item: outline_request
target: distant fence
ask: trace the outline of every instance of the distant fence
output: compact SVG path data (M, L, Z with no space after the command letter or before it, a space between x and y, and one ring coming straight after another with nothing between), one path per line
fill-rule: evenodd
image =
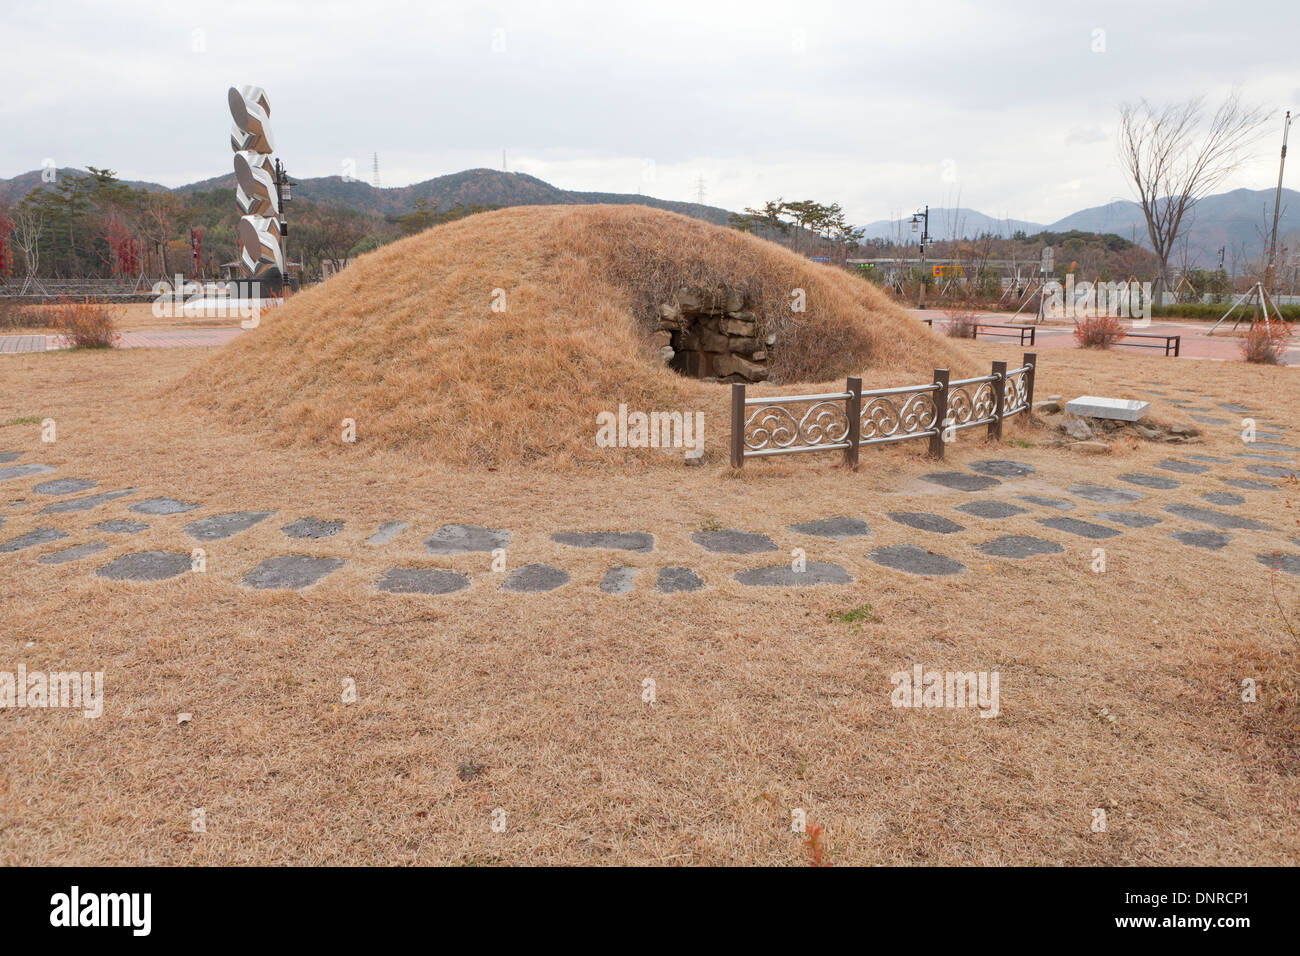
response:
M1001 439L1003 420L1032 408L1036 355L1025 352L1022 367L1008 370L1006 362L993 362L990 375L952 382L947 369L935 369L933 383L863 391L860 378L848 378L844 392L753 398L746 397L746 385L738 383L732 385L730 458L732 467L742 468L745 459L806 452L842 450L847 466L857 467L860 447L928 437L930 456L943 459L946 434L987 424L989 438Z

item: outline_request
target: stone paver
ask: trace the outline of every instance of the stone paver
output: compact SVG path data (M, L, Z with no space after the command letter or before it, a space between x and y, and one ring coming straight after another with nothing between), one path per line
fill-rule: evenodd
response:
M1217 407L1239 414L1245 414L1251 411L1251 409L1243 405L1236 403L1219 403Z
M510 572L501 586L503 590L514 593L539 593L548 592L567 584L570 580L569 574L561 569L542 563L532 563L518 568Z
M558 543L575 547L620 550L645 553L654 551L654 536L644 532L562 532L552 535L552 540Z
M921 476L921 480L955 490L970 492L982 490L1002 484L998 479L990 476L958 472L945 472L941 473L933 473Z
M790 525L787 529L797 533L837 540L870 535L870 530L865 521L856 518L834 517Z
M980 518L1004 518L1028 513L1028 510L1008 503L994 500L975 500L956 506L956 510Z
M1265 437L1257 433L1257 440L1253 443L1253 447L1260 448L1282 450L1292 452L1300 451L1300 446L1271 440L1259 440Z
M1282 467L1274 465L1264 465L1247 465L1246 470L1252 473L1260 475L1264 477L1279 478L1285 478L1296 474L1297 469L1293 468Z
M52 503L43 508L39 513L43 514L80 512L90 510L115 500L134 494L136 489L130 488L114 491L101 493L80 498L66 499Z
M191 555L184 553L157 551L146 551L126 554L115 559L97 570L95 575L113 580L148 581L159 581L175 577L191 570Z
M637 573L637 568L622 566L616 566L608 570L602 580L600 587L603 592L616 595L626 594L632 590L634 579Z
M1173 472L1183 474L1203 474L1210 470L1203 465L1177 459L1165 459L1155 463L1154 467Z
M1166 506L1164 510L1177 516L1223 529L1258 530L1270 530L1268 526L1241 516L1192 505L1175 503Z
M54 467L42 464L24 464L20 465L11 465L0 469L0 480L6 480L43 474L48 474L55 471Z
M60 495L71 494L83 491L87 491L95 487L97 483L86 479L72 478L64 478L43 482L33 486L32 491L39 494L48 495Z
M1257 554L1257 561L1274 570L1280 570L1293 575L1300 575L1300 555L1279 553L1275 554Z
M1058 543L1027 535L1005 535L979 546L978 550L987 555L999 557L1022 559L1032 556L1063 553L1064 548Z
M433 554L458 554L482 552L491 552L499 548L507 548L511 534L507 531L487 528L482 526L449 524L441 527L424 542L426 550Z
M1075 495L1101 504L1118 504L1131 503L1144 497L1142 493L1123 489L1115 489L1097 485L1085 484L1071 487L1069 491Z
M1141 528L1150 527L1163 522L1163 518L1139 513L1115 511L1098 512L1094 517L1103 520L1133 528Z
M834 563L810 561L806 563L803 571L796 571L789 565L780 565L747 570L733 575L741 585L754 586L797 587L825 584L844 584L851 583L851 578L843 567Z
M281 528L281 532L291 539L319 539L334 536L344 528L344 522L340 520L324 520L313 517L303 517Z
M67 537L67 533L57 529L49 528L39 528L10 540L0 543L0 553L10 553L27 548L47 543Z
M1201 498L1213 504L1224 506L1238 506L1244 504L1246 500L1244 496L1230 492L1210 492L1199 495Z
M403 521L389 521L381 524L375 533L365 542L371 546L382 546L388 544L399 534L409 526L409 522Z
M947 575L965 573L967 569L957 561L912 545L895 545L876 549L866 554L867 558L877 564L916 575Z
M15 461L22 456L23 452L15 452L5 451L0 453L0 464L6 464Z
M1204 415L1190 414L1190 418L1200 423L1224 425L1233 424L1228 420Z
M733 554L750 554L778 550L771 538L764 534L746 532L733 529L692 533L691 538L697 544L711 552Z
M470 581L466 575L448 570L412 568L393 568L386 572L375 585L378 590L398 594L421 594L438 595L451 593L468 588Z
M1145 487L1163 490L1170 490L1180 487L1180 482L1174 479L1163 476L1144 473L1127 473L1119 475L1117 479L1133 484Z
M1288 456L1281 453L1271 452L1241 452L1234 453L1234 457L1267 462L1275 464L1290 464L1285 460Z
M146 499L128 506L128 510L138 513L155 516L162 516L183 513L194 510L199 506L195 503L191 503L168 497L155 497L157 498Z
M1061 531L1090 539L1099 540L1118 536L1121 532L1111 528L1068 517L1054 517L1037 519L1042 525Z
M184 526L185 532L197 540L206 541L224 539L245 531L264 520L276 512L270 511L238 512L220 514L201 519Z
M663 593L689 592L701 590L704 585L702 580L694 570L684 567L666 567L659 569L655 586L656 591Z
M1228 478L1224 478L1220 480L1232 486L1246 490L1261 491L1279 491L1279 487L1271 483L1267 482L1249 479Z
M994 459L973 462L968 467L982 475L1001 478L1017 478L1026 476L1035 472L1035 468L1030 465L1010 460Z
M293 554L272 558L263 562L247 573L243 579L243 584L256 589L300 589L309 587L345 564L343 560L317 557L301 554Z
M1058 510L1069 510L1075 507L1074 503L1065 500L1033 495L1022 495L1016 497L1020 500L1025 501L1039 506L1052 508Z
M917 529L935 533L946 534L958 532L965 530L963 526L940 515L921 512L891 512L886 516L896 522Z
M1184 531L1172 533L1170 537L1184 544L1209 550L1217 550L1221 549L1231 542L1232 538L1228 535L1221 532L1202 530L1195 531Z
M150 526L146 523L117 519L112 519L92 525L92 529L118 534L134 534L145 530Z
M38 563L42 564L53 565L79 560L99 553L108 549L109 544L104 542L88 542L45 555L38 559Z
M1231 460L1214 456L1199 454L1184 454L1185 458L1200 462L1218 464L1232 464Z

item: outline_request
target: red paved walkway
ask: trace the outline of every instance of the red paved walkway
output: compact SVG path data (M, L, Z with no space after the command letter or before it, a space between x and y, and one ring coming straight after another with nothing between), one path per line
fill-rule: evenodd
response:
M1181 335L1180 357L1241 361L1240 338L1230 335L1231 323L1225 323L1214 337L1207 334L1213 323L1169 320L1152 320L1148 327L1136 328L1125 322L1125 329L1139 334ZM1037 326L1035 347L1041 349L1061 349L1077 347L1073 339L1073 323L1056 323ZM1022 325L1024 315L1014 320L1010 314L978 313L979 321L993 324ZM940 330L947 324L947 317L942 309L908 310L919 318L933 319ZM1163 357L1163 348L1149 348L1125 347L1122 339L1118 346L1118 351ZM1287 365L1300 365L1300 341L1287 348ZM1018 339L989 336L987 340L1008 342L1018 347ZM1164 344L1142 339L1143 345Z
M122 332L117 346L123 348L172 348L221 346L232 340L244 330L238 328L171 330L142 330ZM0 354L49 351L65 347L58 336L48 335L0 335Z

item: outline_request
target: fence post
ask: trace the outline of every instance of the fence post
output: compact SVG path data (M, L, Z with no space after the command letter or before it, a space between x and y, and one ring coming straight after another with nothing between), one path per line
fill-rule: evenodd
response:
M850 394L846 401L846 417L848 428L846 438L849 444L844 453L846 467L856 470L859 462L859 453L861 430L860 426L862 382L860 378L848 377L846 391Z
M730 462L731 466L738 469L743 467L744 455L745 396L746 388L744 383L733 383L731 390L731 425Z
M1024 353L1022 365L1028 366L1028 370L1025 372L1026 392L1026 412L1032 416L1034 389L1034 383L1036 371L1036 353Z
M1005 394L1007 378L1007 363L1003 361L993 361L992 366L992 374L996 380L992 383L994 398L993 419L988 426L988 439L1000 441L1002 437L1002 425L1005 408Z
M940 386L932 394L934 407L936 412L935 423L936 433L930 437L929 456L942 460L944 456L944 423L948 413L948 388L950 377L949 369L934 369L934 384Z

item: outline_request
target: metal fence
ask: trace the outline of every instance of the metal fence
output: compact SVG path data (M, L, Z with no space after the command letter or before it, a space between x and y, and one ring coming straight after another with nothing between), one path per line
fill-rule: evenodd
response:
M929 439L929 455L942 459L945 443L961 430L986 425L991 439L1001 439L1003 420L1032 408L1036 354L1025 353L1021 367L1008 370L1006 362L993 362L990 375L951 382L948 369L935 369L932 383L863 391L860 378L848 378L844 392L748 398L745 384L732 384L730 465L741 469L746 459L806 452L842 450L847 466L857 467L860 447L921 438Z

